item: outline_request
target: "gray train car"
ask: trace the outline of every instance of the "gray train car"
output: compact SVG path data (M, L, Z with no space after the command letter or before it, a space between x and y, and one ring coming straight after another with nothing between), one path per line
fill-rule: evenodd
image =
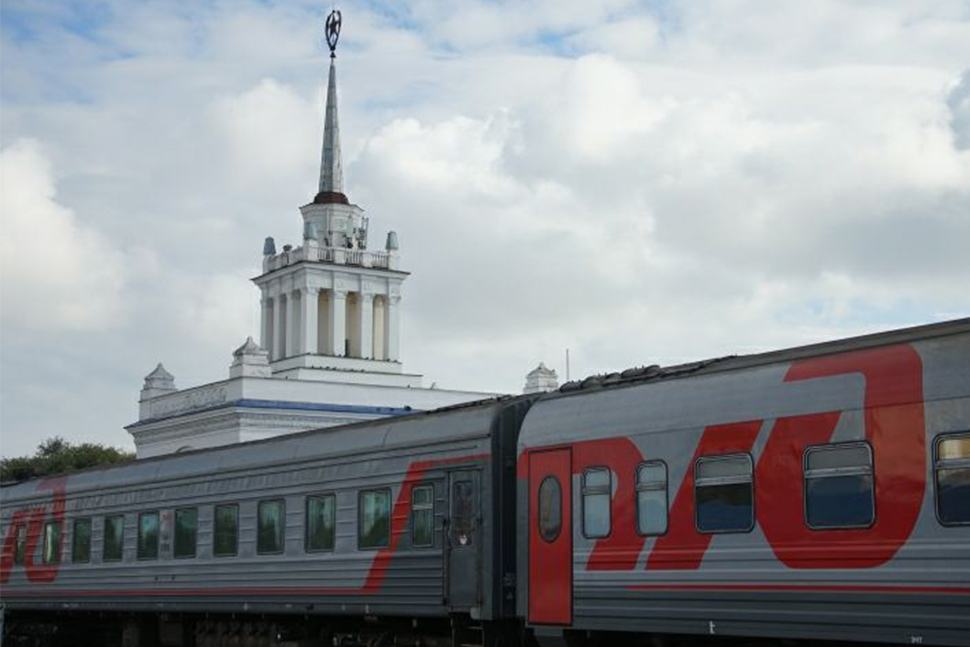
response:
M167 635L166 644L272 644L286 632L327 644L369 644L392 631L432 645L456 633L504 631L503 623L514 616L514 462L517 432L533 398L511 398L225 447L153 459L2 488L2 600L9 624L19 622L35 635L52 623L81 635L94 630L86 621L103 626L125 618L125 631Z
M760 355L726 358L665 369L652 367L584 381L536 403L524 421L518 447L518 610L542 642L605 646L638 634L663 633L810 638L904 644L970 645L970 318L944 323Z

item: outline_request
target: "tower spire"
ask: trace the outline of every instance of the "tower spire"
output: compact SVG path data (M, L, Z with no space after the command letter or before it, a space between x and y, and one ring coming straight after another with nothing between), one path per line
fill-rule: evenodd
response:
M342 22L341 13L334 9L328 17L326 23L326 36L331 55L328 83L320 174L318 192L313 202L318 204L335 203L349 204L349 202L344 192L337 100L335 60L335 51Z

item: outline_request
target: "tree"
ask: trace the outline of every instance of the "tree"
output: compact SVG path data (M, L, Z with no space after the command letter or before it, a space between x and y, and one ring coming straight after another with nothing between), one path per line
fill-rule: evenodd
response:
M0 459L0 482L28 480L49 475L72 472L92 467L127 463L135 459L134 454L123 450L94 443L73 444L58 435L41 442L33 456Z

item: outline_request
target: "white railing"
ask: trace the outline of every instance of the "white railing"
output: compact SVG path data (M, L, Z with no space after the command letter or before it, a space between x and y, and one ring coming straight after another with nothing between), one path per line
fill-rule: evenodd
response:
M380 269L396 269L392 260L392 254L385 251L370 252L365 250L327 247L316 247L308 249L305 245L265 258L264 263L264 271L272 271L305 260L316 261L341 265L368 267Z

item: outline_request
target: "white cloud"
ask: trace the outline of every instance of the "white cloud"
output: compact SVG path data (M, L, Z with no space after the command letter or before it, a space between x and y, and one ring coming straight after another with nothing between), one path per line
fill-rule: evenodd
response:
M69 331L122 327L126 313L122 292L125 282L125 258L100 233L80 222L72 210L56 202L55 180L50 163L37 141L22 139L0 151L0 273L3 285L2 318L5 326L29 327L36 330Z

